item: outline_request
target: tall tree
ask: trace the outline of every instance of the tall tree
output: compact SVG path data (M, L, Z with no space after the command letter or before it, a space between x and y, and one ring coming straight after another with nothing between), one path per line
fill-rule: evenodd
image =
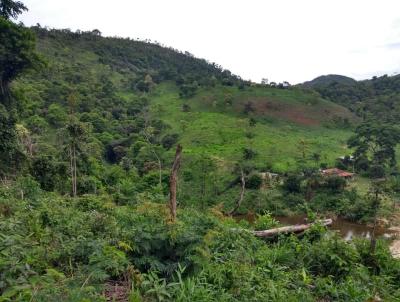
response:
M142 134L148 144L155 159L157 160L159 173L159 186L161 189L162 185L162 162L161 157L158 153L156 149L156 147L153 140L154 140L154 128L151 124L151 120L149 111L146 107L141 114L143 114L144 124L144 129L142 130Z
M18 137L17 132L15 128L15 121L14 117L10 115L4 106L0 103L0 177L4 179L8 177L10 174L14 174L18 170L18 166L23 162L24 155L18 143Z
M355 161L362 158L368 159L373 165L379 165L389 167L394 167L396 164L396 158L395 149L400 140L400 129L394 125L382 124L372 121L366 121L356 128L355 135L349 139L348 144L349 148L354 148Z
M71 117L70 121L63 130L61 135L68 155L69 161L69 167L71 179L72 189L72 196L76 197L78 193L77 191L78 165L78 156L83 153L83 147L86 139L87 133L87 129L85 125L77 120L75 117Z
M175 158L173 164L171 171L170 178L170 192L169 205L172 223L176 220L176 215L177 203L176 199L177 191L177 178L178 172L180 168L182 149L182 145L178 144L176 150Z
M18 25L8 20L9 17L13 17L19 14L22 9L17 2L0 0L0 5L0 60L0 102L8 106L10 105L10 97L9 84L15 79L24 71L30 68L38 66L43 62L35 51L35 37L32 31L24 27L20 24Z
M241 185L240 195L235 206L229 213L229 215L232 215L236 213L236 212L240 207L244 198L245 190L246 186L245 175L243 168L239 165L237 167L240 171L241 177L240 175Z
M28 10L26 6L23 3L19 1L7 0L0 0L0 16L6 19L14 18L15 19L24 11Z

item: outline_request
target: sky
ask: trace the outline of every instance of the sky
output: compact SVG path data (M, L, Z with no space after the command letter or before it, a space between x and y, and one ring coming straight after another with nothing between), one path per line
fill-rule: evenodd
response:
M85 30L99 29L104 36L114 36L149 39L182 51L188 51L196 56L218 64L247 80L258 82L263 78L276 82L287 81L293 84L310 80L320 75L331 74L340 74L359 79L364 79L385 74L392 75L400 71L400 0L232 0L107 0L22 0L30 10L18 19L27 25L39 24L53 28L65 28Z

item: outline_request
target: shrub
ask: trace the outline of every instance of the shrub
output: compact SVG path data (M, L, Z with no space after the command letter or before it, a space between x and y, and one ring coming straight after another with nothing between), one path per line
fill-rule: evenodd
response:
M285 180L283 186L283 188L286 192L291 193L297 193L301 192L301 177L297 175L289 175Z
M261 215L257 215L257 217L255 221L253 226L255 230L264 230L276 227L279 225L279 222L272 217L271 213L267 212L265 212L265 213Z
M385 170L383 166L381 165L373 165L369 167L368 172L369 176L372 178L381 178L385 177Z
M342 191L345 188L346 184L346 180L340 177L334 176L330 177L328 177L325 181L324 186L332 192L334 193L338 193Z
M161 142L164 148L168 150L172 148L177 142L179 138L179 135L177 134L167 134L169 135L165 135L162 139Z
M119 250L113 246L105 245L102 249L94 252L89 258L89 263L92 269L96 271L94 277L100 280L104 280L110 277L118 277L126 271L129 263L123 251Z
M246 188L253 189L259 189L261 186L263 181L261 175L258 173L253 173L247 178L246 183Z
M244 148L243 153L243 159L248 160L253 159L255 156L256 158L257 152L250 148Z

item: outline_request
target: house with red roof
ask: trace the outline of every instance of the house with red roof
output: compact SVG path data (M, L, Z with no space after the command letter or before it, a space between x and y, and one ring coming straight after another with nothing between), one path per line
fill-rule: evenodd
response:
M321 174L324 176L333 176L340 177L346 179L351 179L356 174L336 168L331 168L329 169L325 169L321 171Z

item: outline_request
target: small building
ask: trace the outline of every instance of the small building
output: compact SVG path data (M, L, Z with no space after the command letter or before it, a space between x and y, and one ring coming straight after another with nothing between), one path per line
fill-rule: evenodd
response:
M321 174L324 176L333 176L340 177L346 179L351 179L356 174L349 172L336 168L329 168L331 169L326 169L321 171Z

